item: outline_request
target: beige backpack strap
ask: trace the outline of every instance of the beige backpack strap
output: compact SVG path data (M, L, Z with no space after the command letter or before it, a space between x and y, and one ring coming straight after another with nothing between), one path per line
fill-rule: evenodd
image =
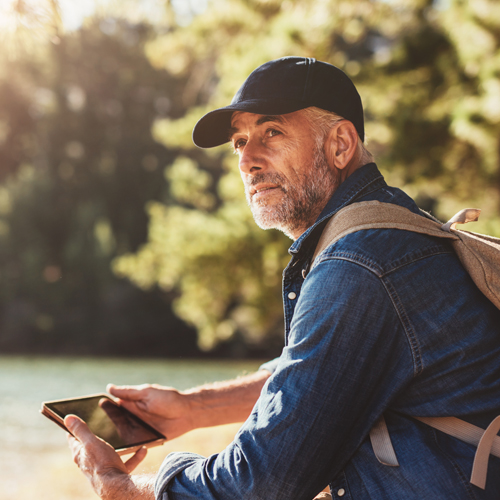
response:
M382 414L374 425L369 434L372 446L376 457L381 464L391 466L400 466L396 456L384 417Z
M471 445L478 446L486 430L455 417L412 417L438 430L461 440ZM490 453L500 458L500 437L493 435L491 439Z
M477 447L472 470L470 483L485 490L489 458L490 454L500 458L500 437L496 436L500 428L500 415L493 420L486 430L455 417L412 417L440 431ZM399 466L383 415L370 431L370 438L375 456L383 465Z
M481 292L500 310L500 239L493 237L466 231L452 231L452 234L458 236L458 240L452 241L452 245L461 262Z
M329 220L324 229L314 253L311 269L315 266L316 257L329 246L348 234L361 230L370 229L400 229L450 239L453 247L459 259L479 289L500 310L500 273L498 272L500 256L500 239L467 231L459 231L455 229L456 224L461 224L477 220L480 210L467 208L459 212L445 224L441 224L426 217L416 214L401 206L375 201L353 203L342 209Z
M500 442L500 438L498 438L497 434L500 429L500 416L497 416L490 424L482 436L477 448L475 456L471 478L471 483L485 490L488 464L490 454L493 454L499 457L498 450L493 451L493 444Z
M324 229L314 253L313 260L329 246L345 236L359 230L374 229L398 229L421 233L442 238L448 238L454 240L459 239L456 235L441 230L441 224L420 215L416 214L401 206L375 201L366 201L352 204L342 209L330 219Z
M460 419L453 417L413 417L416 419L438 430L472 445L477 446L470 483L484 490L486 482L488 463L490 454L500 457L500 437L496 436L500 428L500 416L497 416L490 424L486 430Z

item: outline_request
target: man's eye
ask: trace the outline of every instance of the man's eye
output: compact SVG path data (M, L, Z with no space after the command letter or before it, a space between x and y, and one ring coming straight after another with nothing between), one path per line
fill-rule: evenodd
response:
M235 141L233 145L234 149L236 150L242 147L246 144L246 141L243 139L239 139Z
M279 135L282 133L278 130L274 129L268 129L267 132L266 131L268 137L273 137L277 135Z

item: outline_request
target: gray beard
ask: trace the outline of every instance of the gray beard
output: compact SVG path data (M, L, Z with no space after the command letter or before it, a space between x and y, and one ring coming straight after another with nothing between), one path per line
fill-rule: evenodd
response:
M246 197L256 223L263 229L269 229L274 228L282 231L293 240L292 234L300 230L304 232L308 227L312 226L333 193L338 188L340 175L337 171L332 172L322 149L316 149L312 161L313 169L303 176L299 185L291 185L285 177L277 173L264 173L255 175L246 186ZM248 193L250 186L263 182L276 184L283 191L284 196L281 204L269 206L253 203Z

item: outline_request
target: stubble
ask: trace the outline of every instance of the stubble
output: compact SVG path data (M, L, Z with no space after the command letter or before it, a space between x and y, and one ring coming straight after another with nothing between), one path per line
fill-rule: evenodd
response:
M305 173L293 184L284 175L277 173L263 173L254 175L245 187L246 197L256 223L263 229L269 229L274 228L282 231L288 236L293 239L292 235L303 232L314 223L331 196L338 186L340 181L340 177L337 171L331 171L322 148L317 148L314 152L312 162L312 168L305 169ZM281 203L273 204L261 203L252 200L249 191L250 186L260 183L270 183L276 185L283 193Z

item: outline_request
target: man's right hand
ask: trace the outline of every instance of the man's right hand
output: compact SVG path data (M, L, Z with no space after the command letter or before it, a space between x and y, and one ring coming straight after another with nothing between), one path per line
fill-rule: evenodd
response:
M173 439L193 429L214 426L231 423L242 422L248 417L261 392L263 386L270 375L269 371L262 369L252 374L246 375L230 381L208 384L181 392L173 388L156 385L122 386L108 385L107 389L109 393L119 399L120 404L159 431L169 439Z
M109 393L119 399L120 404L159 431L169 439L177 437L195 428L191 418L192 414L190 410L188 399L177 390L173 388L147 384L136 386L117 386L110 384L106 387Z

